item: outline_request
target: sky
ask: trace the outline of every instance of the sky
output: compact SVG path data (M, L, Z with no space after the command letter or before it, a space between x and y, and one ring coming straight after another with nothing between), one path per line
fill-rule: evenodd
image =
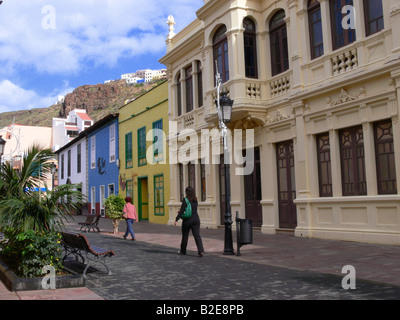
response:
M196 18L196 11L204 4L204 0L16 0L4 0L0 7L0 113L36 108L45 108L54 104L59 96L64 96L82 85L104 83L104 81L120 79L122 74L135 72L140 69L159 69L166 67L157 61L166 54L166 38L170 29L166 23L168 16L172 15L176 22L175 33L179 32Z

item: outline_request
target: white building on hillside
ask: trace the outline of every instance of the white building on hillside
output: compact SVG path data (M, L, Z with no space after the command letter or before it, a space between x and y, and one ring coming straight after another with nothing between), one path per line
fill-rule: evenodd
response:
M53 118L52 131L53 129L52 150L56 151L72 140L80 134L80 133L93 124L93 121L84 109L73 109L68 115L66 119L60 118Z
M127 80L126 81L126 83L137 83L141 81L137 80L133 80L137 78L141 79L144 79L144 82L151 82L151 81L159 79L166 76L166 69L153 70L149 69L144 69L142 70L138 70L134 73L129 73L121 75L121 79Z
M137 77L130 77L132 78L127 78L126 81L127 84L132 84L143 83L144 81L144 79Z
M121 75L121 79L124 79L125 80L129 78L135 77L137 75L134 73L129 73Z

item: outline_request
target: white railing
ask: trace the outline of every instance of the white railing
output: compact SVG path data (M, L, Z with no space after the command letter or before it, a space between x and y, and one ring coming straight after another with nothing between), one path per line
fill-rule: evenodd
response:
M193 113L189 114L184 117L184 127L186 128L190 128L194 127L194 117Z
M255 83L247 82L246 85L246 97L249 99L261 99L261 84L259 83Z
M270 82L270 93L272 98L279 97L277 96L283 95L289 92L291 84L290 83L290 75L287 74L279 78L275 79Z
M331 58L332 68L332 75L334 76L345 73L346 72L354 69L358 67L358 62L357 49L353 48L353 49L349 50L339 53Z

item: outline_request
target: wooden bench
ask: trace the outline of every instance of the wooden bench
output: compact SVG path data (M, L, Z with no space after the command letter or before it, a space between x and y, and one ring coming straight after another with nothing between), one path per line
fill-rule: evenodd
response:
M101 216L100 215L94 216L96 215L88 215L85 222L81 222L77 223L82 226L81 227L80 230L84 229L85 232L90 232L91 228L94 232L96 228L99 233L100 231L100 230L98 226L99 221Z
M65 250L63 261L64 262L67 256L71 255L75 256L75 260L79 262L78 258L81 258L83 264L87 264L83 272L83 275L86 279L86 273L89 267L91 262L99 262L104 265L107 269L109 275L112 275L110 270L106 263L106 259L115 255L115 254L112 250L108 250L95 246L90 245L88 240L83 234L79 234L67 232L62 232L62 244Z

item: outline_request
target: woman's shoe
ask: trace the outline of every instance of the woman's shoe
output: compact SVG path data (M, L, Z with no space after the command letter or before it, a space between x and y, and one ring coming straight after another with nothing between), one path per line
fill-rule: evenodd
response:
M135 241L135 238L130 239L133 241Z
M126 236L124 236L123 237L126 241Z
M187 254L180 251L182 250L178 250L178 252L177 253L181 255L185 255Z
M204 256L204 252L202 253L198 253L199 258L200 257L203 257Z

